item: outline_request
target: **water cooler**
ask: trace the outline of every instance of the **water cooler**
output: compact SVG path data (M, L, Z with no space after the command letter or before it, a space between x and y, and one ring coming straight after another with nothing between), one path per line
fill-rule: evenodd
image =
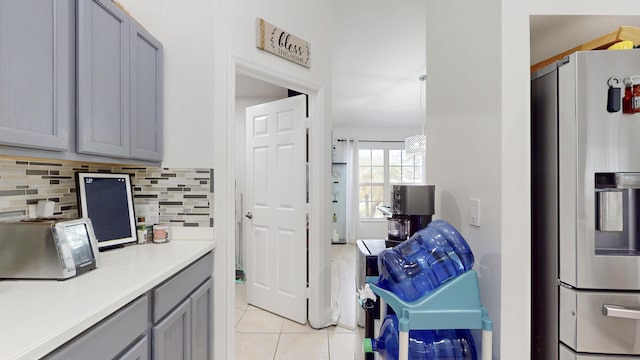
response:
M356 288L360 289L365 285L367 276L378 276L378 254L387 247L392 247L411 237L417 231L426 227L431 220L434 213L434 207L435 185L393 185L391 191L391 206L381 206L376 208L387 216L388 230L387 239L361 239L356 241L357 249ZM361 307L357 305L356 317L358 325L365 328L365 337L373 337L373 320L379 318L378 300L376 301L373 308L366 311Z

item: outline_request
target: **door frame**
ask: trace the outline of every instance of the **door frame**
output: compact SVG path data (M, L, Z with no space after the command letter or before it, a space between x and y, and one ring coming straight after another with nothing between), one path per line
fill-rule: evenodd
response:
M326 179L330 173L330 127L326 120L325 107L325 89L317 84L234 54L229 54L228 59L227 86L227 117L226 121L227 139L235 139L236 74L241 74L279 86L307 94L309 98L308 107L310 121L308 142L309 156L308 180L309 184L309 202L308 206L309 220L309 252L315 255L308 258L308 275L309 279L308 300L308 322L313 327L325 327L333 324L333 310L331 304L331 279L328 204L330 183ZM226 316L235 318L235 312L231 310L235 305L235 278L230 275L235 273L235 244L226 247L227 275L225 279L228 310ZM225 195L227 207L225 219L226 223L220 225L226 228L226 239L220 239L220 242L235 241L235 191L230 187ZM233 141L227 141L225 175L227 184L233 184L235 176L234 147ZM235 323L232 318L227 318L227 354L234 352L235 341Z

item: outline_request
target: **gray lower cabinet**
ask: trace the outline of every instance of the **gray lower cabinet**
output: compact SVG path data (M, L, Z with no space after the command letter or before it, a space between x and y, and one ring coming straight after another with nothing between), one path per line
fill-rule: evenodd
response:
M152 328L153 344L152 353L155 360L208 360L212 358L212 283L210 278L196 290L180 305L156 325Z
M31 148L61 151L68 150L70 133L75 117L75 17L73 0L0 0L0 144Z
M213 358L213 333L212 329L213 319L212 311L213 307L213 282L211 275L214 254L210 253L197 261L186 269L155 289L153 293L153 319L154 325L152 329L152 355L154 359L170 360L209 360Z
M213 358L213 291L213 280L211 278L203 284L190 296L191 314L191 359L196 360L209 360Z
M191 352L190 339L191 314L189 301L186 301L174 310L163 320L152 328L152 355L155 360L176 360L181 359L186 360L190 359Z
M136 360L213 360L213 254L211 251L166 281L119 310L107 318L43 358L47 360L76 360L99 359Z
M48 360L75 360L98 359L117 359L119 354L124 353L141 338L146 336L148 328L148 313L149 305L148 296L144 295L123 308L84 333L78 336L51 354L44 358ZM138 350L148 353L148 346ZM137 357L123 357L127 359L134 359Z
M156 161L162 160L162 66L163 57L162 44L110 0L78 0L78 49L77 53L78 87L77 152L88 154Z
M118 360L149 360L149 346L148 337L144 336L131 348L123 354L116 359Z

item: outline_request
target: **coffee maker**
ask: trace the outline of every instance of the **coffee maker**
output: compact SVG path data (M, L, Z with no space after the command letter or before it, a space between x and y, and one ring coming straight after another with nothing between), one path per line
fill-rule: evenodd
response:
M435 185L393 185L391 192L391 206L380 206L376 208L387 216L388 224L388 229L387 238L385 242L386 247L393 247L406 240L419 230L425 228L431 222L434 211L434 203Z

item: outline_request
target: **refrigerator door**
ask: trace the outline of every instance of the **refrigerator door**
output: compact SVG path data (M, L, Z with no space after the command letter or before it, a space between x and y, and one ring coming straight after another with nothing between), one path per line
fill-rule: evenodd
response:
M605 292L576 290L560 286L560 341L569 348L578 353L640 355L640 325L640 292Z
M640 235L640 191L640 113L628 114L622 112L608 113L607 108L608 79L615 77L621 80L640 74L640 51L589 51L573 53L566 64L558 68L558 130L559 278L564 283L579 289L640 290Z

